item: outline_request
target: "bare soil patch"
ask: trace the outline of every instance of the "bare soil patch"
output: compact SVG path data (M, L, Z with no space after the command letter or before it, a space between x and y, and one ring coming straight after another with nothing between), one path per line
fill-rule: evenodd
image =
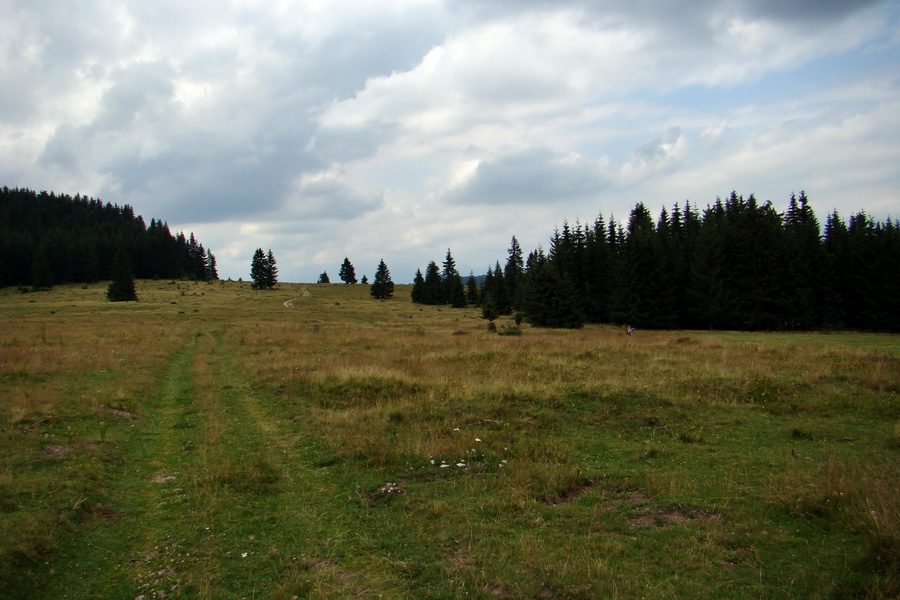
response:
M620 496L609 500L604 505L605 510L612 512L624 508L629 516L625 523L635 528L658 527L669 527L684 523L696 522L708 524L717 522L722 519L722 515L710 509L694 505L677 505L663 506L656 503L645 493L636 489L632 489L625 491L617 489L613 491Z
M43 451L46 456L52 458L63 458L72 452L73 448L67 445L54 444L50 444L43 447Z
M133 414L127 411L116 409L110 408L109 412L114 415L122 418L131 423L134 423L136 419Z

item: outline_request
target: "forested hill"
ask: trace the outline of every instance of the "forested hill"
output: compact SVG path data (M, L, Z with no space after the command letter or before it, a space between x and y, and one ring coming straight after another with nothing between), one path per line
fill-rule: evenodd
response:
M131 258L134 276L138 278L187 278L204 280L217 278L215 256L194 238L193 233L186 237L184 233L172 234L165 222L152 219L149 225L127 205L121 206L78 195L74 197L43 191L3 187L0 191L0 286L25 285L48 287L56 284L95 281L109 279L113 258L120 248Z

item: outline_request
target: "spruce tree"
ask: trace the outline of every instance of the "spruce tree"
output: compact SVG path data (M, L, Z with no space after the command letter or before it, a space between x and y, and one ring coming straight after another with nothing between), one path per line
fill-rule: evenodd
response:
M491 321L496 319L501 315L494 300L493 294L490 292L486 292L483 296L481 305L482 311L482 318Z
M489 294L493 297L494 285L494 275L493 268L489 266L485 275L482 286L480 296L480 300L482 304L483 304Z
M497 308L501 315L508 315L513 312L512 301L503 271L498 260L495 264L493 281L491 291L492 296Z
M727 273L730 287L733 291L736 305L729 328L745 330L763 329L768 330L785 328L784 312L788 303L785 267L786 263L784 238L781 217L768 202L760 204L752 193L746 200L733 193L725 205L729 224L724 241L728 267Z
M787 299L784 316L788 327L792 329L807 329L818 326L822 321L822 306L828 292L822 284L824 263L824 255L819 224L809 204L805 192L801 191L799 199L791 194L788 210L784 213L784 224L785 244Z
M460 274L455 271L450 277L449 288L448 303L455 308L465 308L467 305L467 299L465 289Z
M887 276L879 268L878 246L879 228L864 211L850 217L847 230L849 255L847 276L850 290L847 300L848 323L856 329L879 329L877 317L880 311L881 300L879 292L880 280Z
M652 241L652 251L655 257L653 268L651 291L653 311L651 326L655 328L671 329L678 327L678 319L680 307L678 303L684 283L678 276L677 248L673 226L667 210L663 208L660 214Z
M469 305L479 305L479 291L477 281L473 272L470 271L467 282L466 289L466 300Z
M266 259L266 282L268 288L273 288L277 283L278 268L277 267L275 258L271 249L269 249Z
M523 308L528 322L532 325L538 327L563 328L580 328L585 324L585 318L577 292L568 276L560 275L555 265L550 260L543 260L528 271L523 296Z
M418 268L414 277L413 286L411 292L411 301L414 303L424 303L425 295L425 283L424 278L420 269Z
M587 320L593 322L607 322L609 318L610 293L613 286L612 257L607 238L606 224L601 213L595 221L592 229L586 229L584 238L585 242L584 258L585 262L585 299L584 306Z
M267 286L267 271L266 256L262 248L257 248L254 252L251 263L250 274L252 282L251 287L255 289L265 289Z
M522 249L516 237L512 236L511 242L506 263L504 269L504 277L511 303L512 308L517 310L521 308L521 296L522 292L521 285L524 274L524 262Z
M329 276L328 276L327 272L323 272L319 277L317 284L318 283L325 284L329 284L330 282Z
M211 251L207 250L206 274L207 280L218 280L219 278L217 270L216 258Z
M832 211L825 220L823 251L825 255L824 274L826 285L834 297L833 302L823 314L824 323L828 326L834 328L840 328L849 325L851 321L850 313L851 309L850 302L854 293L850 278L851 267L850 260L850 239L846 224L840 217L837 211Z
M386 299L392 297L394 290L394 285L389 271L383 259L381 259L376 271L373 282L371 286L370 293L375 299Z
M638 203L630 214L626 237L622 243L616 274L616 287L613 293L611 319L616 323L633 325L639 327L663 327L667 325L660 322L659 305L659 280L663 273L663 256L656 239L656 231L651 214L643 203Z
M884 331L900 332L900 277L890 276L890 273L900 273L900 220L886 220L878 230L878 237L880 269L883 276L879 279L877 288L878 298L878 320L872 328Z
M456 291L451 288L455 285L455 277L459 276L456 268L455 261L452 256L449 248L448 248L442 270L441 277L443 284L442 296L439 302L441 304L452 303L450 295Z
M357 280L354 267L346 256L341 266L339 272L339 277L343 283L348 285L357 283Z
M730 322L737 302L728 278L728 265L725 247L723 241L727 233L727 222L723 204L719 200L712 206L708 206L703 215L693 259L689 267L689 279L686 296L691 322L694 326L711 329L721 328Z
M685 202L683 212L679 209L677 203L673 209L673 233L675 249L675 277L678 282L676 302L678 309L678 319L681 327L695 327L699 326L693 319L692 308L689 298L691 279L691 270L699 242L701 223L697 210L691 206L689 202Z
M427 266L424 278L424 284L423 303L431 305L444 304L443 298L444 290L443 281L440 274L439 268L435 262L431 261Z
M108 287L107 296L108 300L113 302L126 301L137 301L134 278L130 260L126 253L120 248L116 254L112 266L112 281Z

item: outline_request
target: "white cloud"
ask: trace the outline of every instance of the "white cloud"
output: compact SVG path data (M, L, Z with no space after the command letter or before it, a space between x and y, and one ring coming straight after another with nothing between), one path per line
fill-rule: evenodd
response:
M194 232L216 253L223 276L244 274L254 247L274 248L283 278L310 280L348 255L367 272L383 257L399 281L452 247L459 262L481 269L502 256L513 233L529 249L547 239L563 220L615 214L623 218L638 200L652 206L689 200L702 206L733 189L777 201L805 188L820 214L837 207L844 215L864 209L879 218L900 213L898 96L897 3L885 2L712 0L567 2L545 0L266 2L245 1L64 2L0 3L6 34L0 38L0 184L96 195Z

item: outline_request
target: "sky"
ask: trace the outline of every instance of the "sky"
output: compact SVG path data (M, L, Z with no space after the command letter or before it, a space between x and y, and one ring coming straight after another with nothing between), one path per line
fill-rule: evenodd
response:
M821 223L835 209L845 220L862 210L879 220L900 218L900 1L849 0L304 0L25 0L0 0L0 185L86 195L132 208L146 220L163 219L173 232L191 232L216 255L220 278L247 279L254 249L273 249L282 282L315 282L324 270L335 282L345 256L369 279L383 258L396 283L407 283L432 260L441 264L449 248L463 277L504 261L514 235L526 253L543 246L564 222L590 224L599 216L624 222L639 201L654 213L687 201L701 209L734 191L785 209L791 194L805 191Z

